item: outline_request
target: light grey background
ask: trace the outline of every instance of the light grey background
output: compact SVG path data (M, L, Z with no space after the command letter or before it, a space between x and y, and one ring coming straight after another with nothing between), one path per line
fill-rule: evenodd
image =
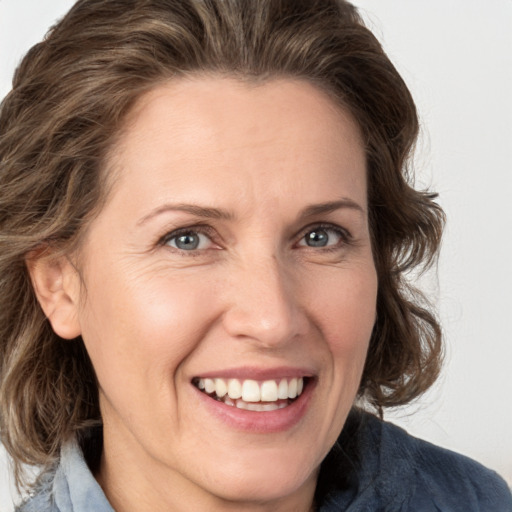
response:
M416 435L468 455L497 470L512 484L512 336L509 325L512 314L512 291L511 252L512 216L510 202L512 181L512 0L355 0L412 90L417 101L423 128L417 154L418 186L430 186L440 193L440 200L449 217L437 277L431 274L422 281L435 298L442 318L447 346L447 357L443 375L435 389L412 406L386 415ZM21 56L44 35L47 28L72 5L73 0L0 0L0 98L8 92L13 71ZM11 512L10 479L5 458L0 453L0 512Z

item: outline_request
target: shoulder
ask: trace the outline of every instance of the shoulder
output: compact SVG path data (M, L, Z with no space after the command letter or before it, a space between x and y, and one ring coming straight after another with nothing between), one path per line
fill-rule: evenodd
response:
M41 475L30 498L18 508L16 512L88 512L92 510L96 512L114 512L103 492L90 470L84 457L82 449L74 437L64 444L61 448L60 457L56 465Z
M379 460L379 470L381 477L392 476L397 480L394 487L407 483L409 495L409 506L411 510L474 511L491 511L512 512L512 496L506 483L497 473L469 458L412 436L402 429L390 423L381 421L374 417L369 417L367 421L367 439L372 439L380 447Z
M15 512L58 512L51 503L49 495L38 494L30 498L21 505L15 509Z
M52 468L40 476L30 496L19 506L15 510L15 512L58 512L58 510L53 503L52 494L52 484L56 470Z

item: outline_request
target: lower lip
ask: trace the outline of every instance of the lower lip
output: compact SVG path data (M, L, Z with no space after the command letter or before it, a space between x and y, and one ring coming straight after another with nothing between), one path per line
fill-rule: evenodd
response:
M306 413L310 404L315 381L310 378L303 392L299 397L286 407L272 411L250 411L227 405L220 401L213 399L192 385L198 397L210 413L232 428L243 431L258 433L274 433L287 431L299 423Z

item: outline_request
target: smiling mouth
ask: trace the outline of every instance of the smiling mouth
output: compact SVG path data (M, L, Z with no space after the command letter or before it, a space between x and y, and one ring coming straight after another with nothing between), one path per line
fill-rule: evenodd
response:
M309 381L308 377L290 378L284 378L277 380L268 380L264 381L216 378L214 379L197 377L192 380L192 384L198 389L213 399L221 402L226 405L246 410L260 412L267 412L285 408L292 404L302 393Z

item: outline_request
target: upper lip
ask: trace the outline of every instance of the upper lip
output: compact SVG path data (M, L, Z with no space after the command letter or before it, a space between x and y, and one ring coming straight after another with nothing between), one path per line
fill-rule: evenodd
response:
M226 369L210 371L196 375L194 378L208 378L213 379L217 378L246 380L249 379L258 381L275 380L285 378L314 377L315 373L311 368L303 367L298 367L284 366L269 368L265 368L248 366L231 368Z

